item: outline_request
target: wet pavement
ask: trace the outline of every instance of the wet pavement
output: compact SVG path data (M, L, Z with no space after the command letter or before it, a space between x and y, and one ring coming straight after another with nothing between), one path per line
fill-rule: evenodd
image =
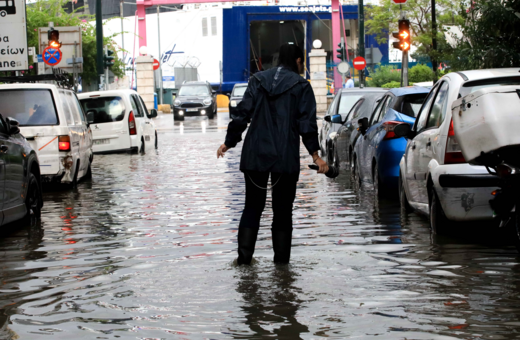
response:
M106 155L94 157L93 180L80 183L76 190L47 191L41 221L32 225L4 228L0 243L1 276L0 317L0 339L319 339L323 338L390 339L520 339L520 261L516 250L508 241L507 232L494 230L485 225L466 225L445 238L431 235L427 220L414 214L402 215L397 200L377 201L369 188L352 188L349 174L344 173L334 181L305 168L311 158L302 156L302 168L294 212L295 225L291 266L273 266L270 236L271 208L267 205L257 245L256 263L250 267L234 267L237 227L244 201L244 180L238 169L240 149L230 150L224 160L216 160L216 150L224 140L228 114L221 112L215 121L192 118L173 124L169 115L159 117L159 149L143 155Z

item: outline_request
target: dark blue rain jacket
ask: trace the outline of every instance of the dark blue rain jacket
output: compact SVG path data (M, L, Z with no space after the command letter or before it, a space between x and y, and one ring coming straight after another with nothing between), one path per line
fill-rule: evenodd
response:
M248 87L241 102L238 106L234 119L229 123L225 143L226 147L234 147L242 140L241 135L250 123L242 151L240 167L241 171L256 171L292 174L300 172L300 135L307 150L311 154L319 150L318 134L315 97L310 83L295 72L283 67L279 67L258 73L251 77Z

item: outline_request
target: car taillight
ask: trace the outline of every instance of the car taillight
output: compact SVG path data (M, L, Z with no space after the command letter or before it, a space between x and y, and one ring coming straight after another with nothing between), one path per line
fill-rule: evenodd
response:
M388 122L383 122L382 125L386 131L386 133L383 139L383 140L387 140L392 139L399 138L401 137L396 136L394 132L395 125L396 126L404 122L394 121L386 121Z
M448 134L446 149L444 163L446 164L450 164L467 163L461 151L460 147L456 138L453 123L451 120L449 129Z
M135 118L134 117L133 111L131 111L129 115L128 122L129 131L130 135L135 135L137 134Z
M59 151L70 151L70 138L67 134L66 136L59 136L58 143L59 141Z

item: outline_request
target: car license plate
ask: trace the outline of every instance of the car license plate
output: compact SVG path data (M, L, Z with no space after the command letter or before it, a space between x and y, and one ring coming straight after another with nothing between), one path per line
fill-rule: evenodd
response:
M196 112L199 110L196 108L189 108L185 110L188 112Z
M94 140L94 145L99 145L108 144L110 143L110 139L97 139L99 140Z

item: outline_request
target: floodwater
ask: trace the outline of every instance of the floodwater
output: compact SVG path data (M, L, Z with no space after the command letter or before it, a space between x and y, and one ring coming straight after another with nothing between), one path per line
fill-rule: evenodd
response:
M144 155L107 155L95 157L92 181L79 183L77 190L55 190L44 194L45 204L41 221L31 226L9 226L0 239L1 278L0 315L0 339L323 339L520 339L520 266L518 252L508 241L506 233L487 226L465 226L448 237L432 236L426 219L414 214L402 217L397 200L375 201L371 189L352 189L348 173L332 181L305 168L310 159L302 148L302 169L294 212L295 225L291 265L278 267L273 264L269 229L272 215L269 203L264 215L253 266L235 267L237 226L244 200L244 180L238 169L240 149L230 150L224 159L216 160L216 150L224 139L228 113L220 113L215 122L188 117L185 122L173 124L171 116L160 116L159 148Z

